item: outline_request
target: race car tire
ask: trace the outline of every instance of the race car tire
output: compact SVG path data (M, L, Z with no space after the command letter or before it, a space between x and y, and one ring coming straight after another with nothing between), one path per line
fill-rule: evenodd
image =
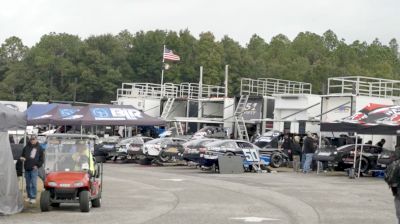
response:
M362 171L359 173L367 173L369 169L369 162L367 158L363 157L361 159L361 167L360 171ZM358 173L360 163L360 159L358 158L356 161L356 163L355 172Z
M270 163L271 167L276 168L277 168L281 167L283 163L283 159L282 155L275 153L271 155Z

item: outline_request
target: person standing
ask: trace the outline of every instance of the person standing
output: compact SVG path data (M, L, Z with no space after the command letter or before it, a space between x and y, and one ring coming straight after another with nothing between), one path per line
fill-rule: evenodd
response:
M292 161L292 154L291 150L292 145L292 141L288 133L284 135L284 137L283 141L282 146L281 146L286 154L287 155L288 155L290 161Z
M299 136L295 136L292 145L292 150L293 164L293 168L294 172L299 172L301 163L300 160L300 156L302 152L300 144L300 138Z
M311 133L307 133L307 136L304 141L303 146L303 152L305 156L305 159L303 167L303 173L309 173L311 170L311 166L315 149L315 144L314 139Z
M385 143L386 142L385 139L381 139L376 145L377 146L383 148L383 146Z
M387 167L385 171L385 174L384 179L390 188L394 197L394 203L396 212L397 220L398 218L398 223L400 224L400 193L399 189L400 185L400 148L396 147L392 161Z
M24 162L25 173L26 185L26 189L28 197L26 201L28 201L32 204L36 203L37 185L38 169L43 165L44 161L44 154L43 150L37 140L36 136L32 136L29 141L27 145L23 149L23 151L20 159Z

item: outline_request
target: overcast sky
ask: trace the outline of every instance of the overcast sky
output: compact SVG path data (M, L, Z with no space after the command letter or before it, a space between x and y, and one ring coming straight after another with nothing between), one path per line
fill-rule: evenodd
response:
M203 31L212 31L219 40L224 35L228 35L245 46L251 36L256 33L268 41L277 34L282 33L293 39L300 31L309 31L320 34L331 28L340 38L344 38L348 43L357 39L370 42L377 36L385 45L392 38L400 39L400 1L396 0L2 0L0 7L0 42L13 35L20 37L26 45L31 46L38 42L41 36L50 32L64 32L78 35L84 38L93 35L108 33L116 34L120 31L126 29L133 33L142 30L164 29L177 31L187 28L196 36Z

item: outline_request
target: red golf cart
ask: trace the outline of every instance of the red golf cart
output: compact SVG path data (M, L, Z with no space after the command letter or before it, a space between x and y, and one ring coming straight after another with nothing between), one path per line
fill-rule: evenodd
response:
M41 193L40 206L42 212L49 211L51 207L59 207L61 203L79 203L81 212L89 212L91 207L100 207L101 203L102 183L103 179L102 174L103 169L102 165L103 159L101 158L94 159L92 155L94 147L94 140L91 136L83 135L60 134L48 135L47 141L47 145L45 153L45 166L46 176L44 184L45 190Z

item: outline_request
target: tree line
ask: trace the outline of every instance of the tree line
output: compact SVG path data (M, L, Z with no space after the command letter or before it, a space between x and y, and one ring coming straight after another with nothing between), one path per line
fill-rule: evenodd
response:
M253 78L274 78L308 82L313 83L313 92L319 94L323 93L324 85L328 77L359 75L392 79L400 79L400 64L397 40L393 39L386 45L376 39L371 43L356 41L348 43L343 39L339 39L333 31L329 30L322 35L309 32L301 32L292 40L281 34L274 36L269 42L257 35L253 35L246 46L241 46L237 41L225 35L220 41L210 32L201 33L197 39L188 29L177 32L160 30L132 33L125 30L116 35L108 34L91 36L83 40L79 36L63 33L52 33L43 35L38 43L31 47L25 46L20 38L14 36L5 40L0 49L0 100L43 101L55 100L72 101L76 92L76 101L108 103L116 98L116 90L120 87L122 82L148 82L159 83L162 64L162 52L164 44L182 58L180 62L170 63L170 68L165 74L165 81L177 83L184 82L198 82L199 66L204 66L204 84L223 85L225 64L230 65L229 91L231 95L239 94L240 79L244 77Z

